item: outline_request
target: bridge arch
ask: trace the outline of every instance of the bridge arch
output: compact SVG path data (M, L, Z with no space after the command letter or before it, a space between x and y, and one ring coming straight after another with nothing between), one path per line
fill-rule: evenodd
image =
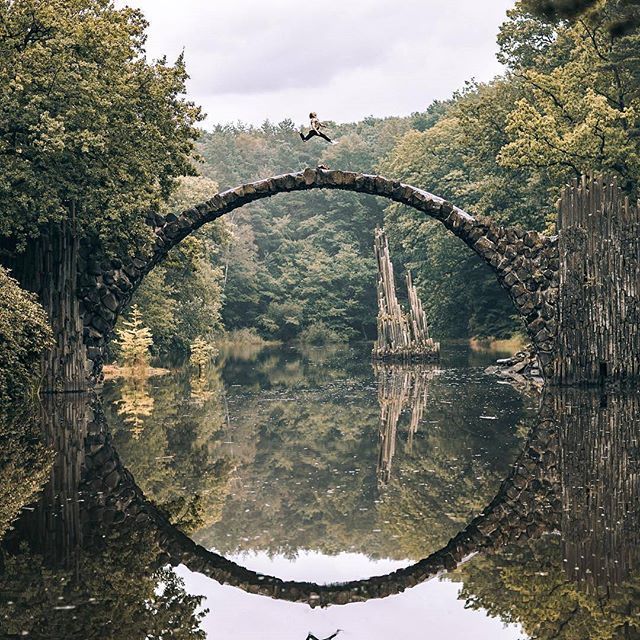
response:
M85 311L85 343L96 373L101 369L103 349L111 334L118 316L146 275L182 240L205 225L248 203L282 193L315 189L335 189L380 196L413 208L438 221L467 245L493 270L501 286L506 290L523 321L545 372L552 361L555 337L557 332L556 311L558 288L558 255L557 238L514 227L504 227L491 220L474 217L443 199L422 189L377 175L326 169L320 167L272 177L239 186L219 193L209 200L178 214L151 214L146 221L153 227L154 239L152 250L145 254L141 253L126 262L114 261L111 269L88 276L83 284L82 300Z

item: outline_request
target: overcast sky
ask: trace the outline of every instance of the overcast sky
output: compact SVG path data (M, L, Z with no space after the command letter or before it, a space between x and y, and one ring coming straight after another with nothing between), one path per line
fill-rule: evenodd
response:
M297 123L306 122L309 110L317 111L321 119L349 122L368 116L406 115L426 108L432 100L447 98L468 79L488 80L502 71L495 58L497 30L513 0L324 0L312 3L297 0L121 0L117 3L141 8L150 23L147 52L153 58L166 54L171 61L184 49L190 77L188 95L207 111L206 128L218 123L241 121L258 124L268 118L276 123L290 117Z

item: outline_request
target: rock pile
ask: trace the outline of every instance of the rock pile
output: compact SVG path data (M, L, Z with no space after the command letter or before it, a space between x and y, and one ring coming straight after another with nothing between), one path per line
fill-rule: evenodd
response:
M542 370L540 366L539 360L530 344L526 349L518 352L511 357L497 360L495 365L490 366L485 369L486 373L496 375L512 384L523 391L532 390L541 390L544 384L544 379Z

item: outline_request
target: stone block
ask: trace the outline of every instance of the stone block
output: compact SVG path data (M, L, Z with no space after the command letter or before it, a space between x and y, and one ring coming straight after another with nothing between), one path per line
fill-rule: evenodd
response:
M337 185L344 185L346 181L345 174L341 171L338 170L326 172L327 179L327 183L331 183ZM320 170L321 175L323 170Z
M490 221L488 225L487 236L492 242L497 243L504 235L504 229L494 221Z
M518 304L521 313L526 315L532 312L536 308L529 296L524 296L522 302Z
M481 226L476 226L471 229L468 233L468 238L471 243L475 242L484 236L484 230Z
M518 282L512 286L510 292L512 296L517 299L527 294L527 291L522 283ZM526 298L529 298L528 294Z
M373 176L373 191L378 194L384 195L386 191L387 187L387 181L380 176Z
M516 269L516 274L519 280L526 282L530 280L532 276L531 272L530 265L524 264Z
M483 236L476 241L473 246L476 251L482 256L488 259L495 253L495 245L490 239L485 236Z
M551 337L552 339L552 334L548 331L546 327L541 328L535 335L535 340L537 344L546 343Z
M256 193L269 193L272 189L272 181L267 179L254 182L253 185ZM233 201L235 194L232 192L226 192L225 201L229 204ZM316 177L316 173L311 170Z
M502 258L501 254L496 252L491 256L489 260L489 264L493 267L497 269L499 264L503 261L503 256Z
M505 230L505 240L510 244L514 244L518 239L517 233L516 233L515 229L511 227L507 227Z
M510 272L505 275L503 282L507 287L511 287L518 282L517 277L513 272Z
M528 247L532 247L541 246L539 238L539 234L535 231L527 231L524 235L523 240L524 244Z

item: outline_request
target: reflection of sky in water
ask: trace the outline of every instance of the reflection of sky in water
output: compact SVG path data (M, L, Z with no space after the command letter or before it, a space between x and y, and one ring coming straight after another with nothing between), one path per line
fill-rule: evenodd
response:
M210 611L202 625L210 638L249 640L305 640L309 631L322 639L342 628L336 640L407 640L415 638L457 640L513 640L525 637L516 625L505 626L500 620L489 618L483 612L465 609L463 601L458 600L460 585L435 579L419 585L400 594L383 599L326 608L311 609L306 605L275 600L250 594L233 587L225 586L180 566L175 570L184 579L188 592L207 596L205 605ZM238 554L229 558L261 573L274 574L284 579L312 580L323 583L383 574L407 565L409 561L372 560L361 554L347 553L330 556L315 552L303 551L293 560L277 555L270 558L263 552Z

